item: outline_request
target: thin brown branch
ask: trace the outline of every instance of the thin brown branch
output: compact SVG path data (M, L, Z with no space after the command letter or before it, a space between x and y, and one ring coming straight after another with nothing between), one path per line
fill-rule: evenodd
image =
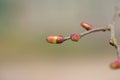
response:
M119 45L116 44L115 46L117 53L117 57L120 61L120 49Z
M80 36L82 37L89 34L94 32L105 31L110 31L110 28L108 27L101 27L97 28L94 28L88 31L81 33Z
M110 28L108 27L100 27L98 28L94 28L90 30L80 33L80 37L83 37L91 33L103 31L110 31ZM68 36L63 39L67 40L70 39L70 36Z
M119 3L115 8L115 12L113 17L112 22L109 26L111 30L111 39L113 40L114 46L116 50L118 59L120 60L120 48L117 42L117 40L115 34L115 28L114 30L116 22L118 19L119 17L120 19L120 1Z

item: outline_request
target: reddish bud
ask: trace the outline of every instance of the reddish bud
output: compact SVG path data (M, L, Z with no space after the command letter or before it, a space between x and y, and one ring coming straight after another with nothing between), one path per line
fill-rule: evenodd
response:
M47 42L54 44L58 44L63 42L64 41L64 37L62 36L50 36L48 37L47 38Z
M80 25L87 30L89 30L93 29L93 26L85 22L81 22Z
M112 39L110 39L109 42L110 45L115 46L114 40Z
M72 41L78 41L80 39L80 35L75 33L73 34L71 34L70 37Z
M118 60L114 61L112 64L111 62L111 67L112 69L116 69L120 68L120 60Z

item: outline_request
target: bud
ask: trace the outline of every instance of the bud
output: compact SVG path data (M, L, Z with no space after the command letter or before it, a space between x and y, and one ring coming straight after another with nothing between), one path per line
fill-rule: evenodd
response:
M93 26L85 22L81 22L80 25L87 30L89 30L93 29Z
M64 37L62 36L51 36L47 37L47 42L54 44L58 44L64 42Z
M114 40L112 39L110 39L109 42L110 45L115 46Z
M112 70L113 69L117 69L120 68L120 60L118 60L114 61L111 65Z
M80 39L80 35L75 33L74 34L70 34L70 39L73 41L78 41Z

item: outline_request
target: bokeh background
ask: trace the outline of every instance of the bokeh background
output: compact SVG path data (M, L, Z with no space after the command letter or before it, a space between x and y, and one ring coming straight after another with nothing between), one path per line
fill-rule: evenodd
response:
M109 64L116 59L116 53L115 49L108 44L108 41L110 37L110 32L101 32L93 34L88 35L83 38L78 42L73 42L70 40L58 45L54 44L50 44L46 42L46 37L52 35L62 35L67 36L72 33L80 33L85 31L80 25L80 21L85 21L91 24L96 27L104 26L110 23L114 14L114 9L119 0L0 0L0 80L83 80L120 80L120 70L114 70L110 69ZM116 30L120 31L119 30L119 26L116 26ZM118 31L117 36L119 36Z

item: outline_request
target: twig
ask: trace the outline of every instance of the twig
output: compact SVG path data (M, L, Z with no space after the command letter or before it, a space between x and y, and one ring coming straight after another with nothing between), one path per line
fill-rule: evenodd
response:
M80 36L82 37L88 34L95 32L104 31L108 31L106 30L110 31L110 28L108 27L102 27L98 28L94 28L88 31L81 33Z
M112 19L110 24L106 26L97 28L95 28L87 23L85 22L80 23L82 27L86 29L88 31L83 32L79 34L73 33L75 34L70 34L70 35L65 37L63 36L49 36L47 39L48 42L54 44L59 44L67 40L71 39L72 41L76 41L76 42L81 38L87 35L92 33L97 32L104 31L102 32L109 31L110 31L111 36L109 42L113 47L115 47L117 55L117 59L118 59L116 63L115 61L112 65L113 68L120 68L120 47L117 42L117 40L115 34L115 25L118 17L119 19L120 17L120 6L119 8L120 5L117 5L115 8L115 12L113 16L113 19Z
M110 31L110 27L100 27L98 28L94 28L90 30L83 32L79 34L81 38L91 33L102 31L106 32L104 31ZM70 38L70 36L68 36L63 38L66 40L69 40Z
M111 30L111 40L113 40L114 46L116 50L117 54L118 61L119 59L120 61L120 48L117 42L117 40L115 34L115 28L114 30L117 18L120 18L120 8L119 7L120 5L117 5L115 8L115 12L113 17L112 22L109 26Z

